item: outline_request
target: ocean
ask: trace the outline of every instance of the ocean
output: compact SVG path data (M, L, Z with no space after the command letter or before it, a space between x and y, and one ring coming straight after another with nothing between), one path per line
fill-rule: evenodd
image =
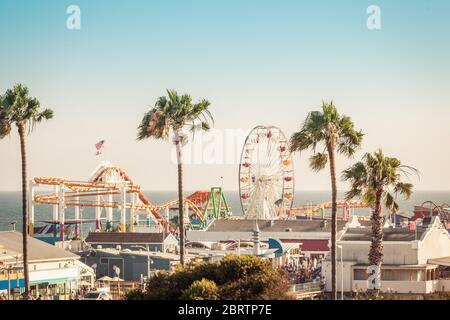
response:
M0 192L0 231L12 230L11 222L16 220L16 229L21 230L21 192ZM419 205L426 201L430 200L437 204L450 203L450 191L416 191L410 200L399 200L400 209L399 213L410 215L415 205ZM295 193L294 205L305 205L310 202L315 204L330 201L331 197L331 192L327 191L299 191ZM155 204L163 203L169 200L176 199L177 195L176 191L148 191L144 193ZM228 204L232 209L233 215L238 216L242 215L238 190L225 192L225 196ZM35 215L36 225L40 221L52 219L52 211L51 206L35 206ZM82 212L82 219L95 219L94 208L85 208ZM82 229L84 234L94 227L92 223L84 223ZM66 211L66 218L73 218L74 212L74 208L68 208ZM356 214L367 215L370 213L368 209L360 209ZM119 212L114 212L114 219L119 219ZM186 190L185 195L193 193ZM338 198L343 198L342 192Z

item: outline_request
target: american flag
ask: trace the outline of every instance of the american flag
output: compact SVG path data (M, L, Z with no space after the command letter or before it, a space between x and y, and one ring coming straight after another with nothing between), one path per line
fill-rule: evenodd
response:
M97 149L96 155L100 155L101 153L101 149L103 148L105 141L106 140L102 140L98 142L95 145L96 151Z

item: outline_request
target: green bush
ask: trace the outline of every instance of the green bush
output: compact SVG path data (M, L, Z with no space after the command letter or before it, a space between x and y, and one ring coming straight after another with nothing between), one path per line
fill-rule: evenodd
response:
M287 273L282 270L275 270L272 266L271 262L254 256L236 256L230 255L215 263L192 263L183 268L179 267L172 273L160 272L149 279L145 291L140 291L140 295L133 292L133 296L126 296L126 299L135 299L162 300L175 300L186 299L191 300L210 299L233 300L291 299L292 297L289 292L289 279Z
M192 283L188 288L184 290L180 298L183 300L219 300L219 295L218 288L215 282L211 280L205 279L197 280Z
M145 293L141 289L137 288L130 290L123 295L123 298L126 300L144 300L145 298Z

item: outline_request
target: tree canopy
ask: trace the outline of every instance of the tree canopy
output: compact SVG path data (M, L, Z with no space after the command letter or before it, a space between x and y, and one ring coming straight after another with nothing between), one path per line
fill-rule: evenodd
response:
M14 124L23 126L28 125L28 130L32 130L34 128L35 124L45 120L53 118L53 111L50 109L41 110L40 102L35 98L31 98L29 95L29 89L25 86L21 84L16 84L12 89L8 89L3 96L0 96L0 139L10 134L12 125Z
M147 284L145 291L135 290L126 294L125 299L170 300L274 300L291 298L289 291L289 279L287 273L283 270L275 270L270 261L253 256L238 256L230 255L215 263L200 262L187 264L184 268L179 268L172 273L161 272L151 277Z
M336 107L332 101L328 103L324 101L322 104L322 111L313 111L309 113L300 130L292 135L290 142L290 152L303 151L310 148L314 154L310 158L310 166L312 170L317 171L324 169L328 161L328 153L336 148L339 153L349 157L352 156L361 145L363 133L354 129L354 124L349 116L340 115Z

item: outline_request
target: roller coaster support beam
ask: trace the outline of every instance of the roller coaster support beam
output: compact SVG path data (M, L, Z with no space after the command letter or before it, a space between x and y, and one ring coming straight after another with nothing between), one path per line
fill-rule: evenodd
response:
M63 241L63 249L64 247L64 232L65 218L65 214L64 191L64 184L61 184L59 187L59 213L59 227L60 241Z
M111 231L112 229L113 213L113 209L112 207L108 207L107 210L106 225L106 229L107 231ZM113 197L110 193L110 195L108 195L108 203L112 203L113 201Z
M58 213L59 206L58 204L54 204L53 207L53 221L55 222L57 221L59 216L59 211ZM59 197L59 185L55 185L54 188L54 192L57 197ZM53 232L55 239L57 236L57 228L58 230L56 223L54 226L54 232Z
M121 232L125 233L127 231L126 228L126 206L127 202L126 195L126 184L125 182L121 188L121 211L120 226Z
M95 214L96 226L96 230L100 230L101 228L101 212L102 208L99 206L101 202L101 198L98 194L96 197L96 201L97 205L95 208Z
M80 220L80 208L79 206L75 206L75 220L78 221ZM75 225L75 236L77 240L79 236L79 225L77 222ZM78 203L79 201L79 192L76 192L76 196L75 198Z
M137 220L137 226L138 224L138 216L135 216L135 208L134 210L137 201L136 200L137 194L133 192L131 195L131 198L132 206L130 209L130 232L134 232L135 231L134 228Z

